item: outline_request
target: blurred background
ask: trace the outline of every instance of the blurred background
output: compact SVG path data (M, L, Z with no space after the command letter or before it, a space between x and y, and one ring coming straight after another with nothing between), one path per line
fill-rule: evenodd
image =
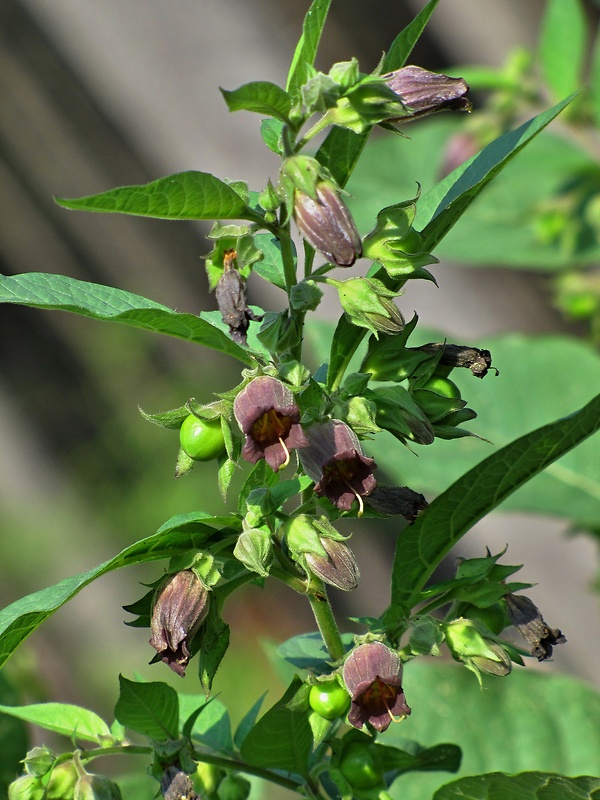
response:
M277 179L277 158L261 144L258 116L228 113L218 88L233 89L252 79L282 83L309 4L306 0L102 0L0 0L0 257L4 274L46 270L139 293L185 313L215 308L200 258L209 251L206 225L70 212L53 205L53 196L76 197L193 168L246 182L256 190ZM237 365L186 343L64 314L3 305L0 315L0 601L3 605L101 563L135 540L153 533L171 515L197 510L222 511L214 474L200 465L179 482L173 479L178 436L143 421L137 406L151 413L179 406L192 396L204 401L238 382ZM545 263L510 264L511 225L506 225L495 253L478 263L477 248L460 259L447 256L431 269L439 284L413 281L401 306L408 319L416 309L422 326L458 343L500 350L500 376L481 382L458 376L463 395L480 415L474 430L498 445L505 443L496 428L498 392L517 421L515 437L575 409L599 391L600 366L587 323L571 319L558 308L551 281L570 263L564 252L549 275ZM567 467L553 476L562 487L554 502L517 502L478 525L448 559L496 553L508 544L507 563L526 563L518 579L538 584L530 594L551 624L562 628L570 642L542 669L568 671L599 686L598 598L592 589L597 570L597 545L592 535L567 533L575 521L600 530L600 471ZM116 672L171 682L165 667L149 665L148 631L124 627L122 605L135 601L162 569L156 565L109 574L86 589L33 635L9 663L9 673L27 687L28 699L85 703L110 716L117 694ZM442 0L409 62L447 73L467 63L500 67L518 47L536 50L543 0ZM252 588L224 612L232 627L232 647L215 685L238 720L258 694L268 689L273 702L281 685L267 662L268 644L315 628L307 606L285 592ZM382 51L423 6L422 0L334 2L316 65L325 71L335 62L357 56L363 72L374 70ZM398 202L414 195L417 165L441 168L447 142L471 122L464 117L414 123L403 140L395 137L384 162L376 153L363 169L375 203ZM388 603L386 585L399 525L394 523L358 531L352 542L364 577L355 597L336 599L341 615L378 615ZM400 480L432 498L450 484L453 470L476 463L491 452L489 443L436 442L437 453L398 454ZM557 337L569 362L544 364L544 391L553 401L541 406L521 370L539 336ZM251 302L273 309L283 300L258 281L250 281ZM356 217L363 234L373 222L356 197ZM598 4L586 3L590 40L598 20ZM235 664L249 656L254 670L245 669L243 697ZM340 312L332 296L322 315L333 321ZM416 152L420 137L436 143L436 151ZM475 92L474 117L487 100L484 92ZM385 178L391 199L381 199L377 181ZM454 237L468 250L463 228ZM318 350L319 331L308 332ZM506 351L506 334L517 337ZM192 669L188 691L196 691Z

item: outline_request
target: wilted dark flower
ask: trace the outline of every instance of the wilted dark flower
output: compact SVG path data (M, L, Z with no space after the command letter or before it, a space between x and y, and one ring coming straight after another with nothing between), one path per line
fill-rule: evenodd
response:
M275 471L289 464L290 449L307 447L309 443L299 423L300 413L290 389L277 379L269 376L261 376L251 381L237 396L234 403L234 413L240 427L246 437L242 452L243 457L252 464L264 458L269 466Z
M407 705L401 683L403 669L401 661L397 654L380 642L372 642L360 646L350 653L344 664L343 671L343 679L352 699L348 722L359 730L365 723L369 723L379 732L385 731L396 717L404 717L410 714L412 710Z
M410 521L414 521L420 512L429 505L423 495L407 487L392 487L379 484L373 492L364 500L368 506L378 513L388 515L394 515L398 514Z
M307 564L311 571L325 582L343 591L353 591L358 585L360 574L353 552L345 543L321 536L320 543L326 552L326 557L313 552L307 552L305 556Z
M500 372L494 367L492 367L492 360L490 351L473 347L446 343L429 343L413 349L418 350L428 353L436 354L441 351L440 364L453 367L461 367L470 369L473 375L480 378L484 377L490 369L495 370L497 376Z
M505 598L508 614L511 621L521 634L533 647L531 654L541 661L551 657L554 645L566 643L566 638L559 629L553 629L549 627L543 618L540 611L528 597L519 595L507 594Z
M452 78L442 74L434 73L417 66L406 66L383 76L386 83L400 98L409 113L408 116L390 120L392 122L419 117L444 110L470 111L471 103L465 96L469 88L465 81L461 78Z
M149 643L157 650L158 655L174 672L183 677L191 655L189 647L192 638L198 631L208 612L209 602L209 591L193 570L184 570L170 576L158 591L152 613L151 624L152 636Z
M160 790L164 800L199 800L199 796L195 791L191 778L186 772L175 766L170 766L164 772L160 782Z
M247 306L246 289L245 282L235 267L234 262L237 254L235 250L226 250L223 262L224 272L216 287L215 293L219 309L223 320L229 327L231 339L238 344L247 344L246 335L250 320L259 321L263 318L258 316Z
M362 253L361 240L353 220L338 191L330 181L320 181L316 187L316 199L298 190L296 190L294 202L294 218L302 236L329 260L340 266L350 267Z
M349 511L355 499L359 501L359 514L363 511L363 498L371 493L378 486L373 471L376 465L373 459L363 455L358 439L350 427L340 420L331 420L325 423L312 425L306 432L310 445L303 450L300 456L303 467L308 476L315 481L315 493L319 496L325 496L340 510Z

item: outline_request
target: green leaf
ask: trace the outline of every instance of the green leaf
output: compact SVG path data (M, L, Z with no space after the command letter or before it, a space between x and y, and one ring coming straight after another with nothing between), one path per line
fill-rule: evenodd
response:
M296 47L288 75L286 87L288 93L293 97L299 94L301 86L308 80L310 69L313 65L327 15L332 0L314 0L304 19L302 34Z
M600 124L600 30L597 30L593 47L589 78L588 80L591 97L592 109L597 128Z
M260 130L262 139L268 148L277 155L282 155L282 147L281 138L284 125L281 121L271 118L261 120Z
M550 773L532 772L513 775L495 773L461 779L439 789L435 794L433 800L494 800L500 798L507 800L590 800L600 798L600 778L585 776L570 778Z
M0 751L2 755L0 762L0 796L7 796L8 786L22 771L23 767L21 760L30 747L28 728L22 720L7 715L0 718ZM19 693L7 677L5 672L0 677L0 700L11 707L15 707L20 701Z
M291 99L287 92L277 85L266 81L256 81L244 85L233 91L220 90L227 104L229 111L247 110L274 117L285 123L289 123L289 114L291 107Z
M227 709L218 699L212 698L208 700L200 696L179 693L180 727L182 731L187 721L188 725L195 716L190 733L192 738L209 747L216 752L229 756L233 755L233 744L230 719Z
M150 738L162 741L169 739L177 739L179 732L179 706L177 693L173 688L162 682L141 682L131 681L119 675L120 695L115 708L115 715L118 721L126 728L134 731Z
M253 271L270 283L285 291L286 287L285 276L280 244L278 239L270 234L257 234L254 238L254 244L263 254L263 259L253 264ZM293 251L295 256L295 247L292 242Z
M133 327L178 338L208 347L236 358L249 367L255 363L250 353L232 341L224 332L200 316L179 313L149 299L118 289L62 276L43 273L25 273L12 276L0 276L0 302L12 303L45 309L67 311L100 320L118 322Z
M440 0L430 0L420 13L415 18L395 39L385 56L383 62L382 70L384 73L396 70L403 67L414 46L420 37L421 34L439 1Z
M586 54L587 23L583 4L578 0L548 0L542 22L539 55L543 74L554 99L558 100L577 90L582 85L583 79L582 71Z
M435 187L419 199L415 228L422 229L423 241L423 250L430 252L443 238L482 190L511 160L573 100L575 95L572 95L550 109L536 116L513 131L502 135L477 155L453 171Z
M267 692L266 692L261 695L244 716L240 722L235 732L234 740L235 746L240 750L247 735L254 725L258 716Z
M582 409L564 418L525 435L493 454L464 475L434 501L399 538L395 556L392 581L392 606L410 607L412 598L422 587L442 558L461 537L479 520L527 481L591 435L600 428L600 394Z
M277 651L279 656L287 661L298 669L306 669L316 674L325 674L331 672L330 657L320 632L316 631L310 633L297 635L289 639L278 647ZM352 647L354 640L353 634L342 634L342 641L348 650Z
M412 714L400 724L392 726L379 741L406 749L407 738L427 746L437 742L453 742L462 749L462 763L457 777L478 775L489 772L515 773L535 770L572 775L594 775L598 770L598 754L600 750L600 694L587 685L567 676L517 668L506 678L485 677L483 692L470 671L454 663L439 663L430 658L416 658L404 665L403 686ZM393 797L404 800L420 800L431 798L437 788L448 783L448 777L438 774L411 774L410 778L399 778L391 791ZM507 795L498 793L493 800L509 800Z
M95 713L75 705L58 703L41 703L24 706L12 706L0 705L0 712L76 740L90 741L99 744L106 743L107 738L112 739L110 730L106 723Z
M316 158L322 166L326 168L339 186L343 188L346 184L361 154L368 139L369 132L361 133L355 133L348 129L334 126L329 132L316 154Z
M264 714L246 736L241 749L241 757L252 766L284 770L303 776L307 774L308 760L313 745L313 737L306 710L294 710L286 705L292 700L302 684L296 677L283 698Z
M56 610L73 597L84 587L102 575L115 569L139 563L167 558L201 548L215 533L215 529L201 522L191 520L186 524L162 529L154 535L141 540L126 548L114 558L87 572L66 579L54 585L29 595L0 610L0 667L19 645L23 641Z
M227 184L208 173L190 171L172 175L146 184L120 187L99 194L77 198L56 198L56 202L65 208L105 213L116 213L173 220L196 219L247 219L260 222L262 217L249 208L237 192Z
M230 636L230 628L221 617L216 603L212 602L207 617L203 624L200 639L200 646L198 658L198 667L200 683L206 694L210 693L214 677L229 646Z
M328 370L327 385L330 390L338 388L340 381L348 367L357 348L360 344L366 333L359 330L350 322L345 314L340 317L331 341L331 349Z

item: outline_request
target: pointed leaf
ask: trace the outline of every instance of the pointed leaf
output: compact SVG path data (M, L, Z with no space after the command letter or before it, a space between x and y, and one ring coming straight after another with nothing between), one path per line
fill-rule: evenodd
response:
M460 779L441 788L434 795L433 800L494 800L498 798L505 800L598 800L600 796L600 778L588 776L572 778L551 773L531 772L514 775L508 775L501 773L492 773Z
M300 775L307 775L308 759L312 748L313 740L312 731L306 710L288 708L287 704L292 703L296 694L302 686L302 682L296 677L280 701L265 713L248 733L241 748L242 758L253 766L284 770Z
M313 65L327 15L332 0L314 0L304 19L303 31L295 51L288 75L286 89L292 97L299 94L300 88L307 80L309 76L309 69Z
M251 730L255 723L267 692L266 692L261 695L244 716L240 722L235 732L234 739L235 746L240 750L249 731Z
M21 643L48 617L87 585L103 574L118 568L133 564L167 558L201 548L215 533L215 529L199 521L189 520L188 524L170 528L168 523L157 533L126 548L114 558L89 571L62 581L18 600L0 611L0 667Z
M180 725L182 732L217 752L229 756L233 755L233 741L231 731L231 723L228 711L224 704L214 697L208 700L200 696L179 693Z
M0 302L12 303L45 309L67 311L100 320L117 322L133 327L179 338L202 345L234 357L250 367L254 362L250 353L234 342L221 330L202 317L178 312L146 298L115 288L78 280L65 276L42 273L24 273L12 276L0 276Z
M75 705L58 703L42 703L25 706L10 706L0 705L0 712L25 721L47 730L53 731L67 737L102 744L102 739L112 738L110 730L106 723L95 713Z
M430 0L427 4L412 22L405 28L400 33L395 39L384 58L383 65L383 73L400 69L404 65L439 1L440 0Z
M56 202L65 208L105 213L116 213L173 220L194 219L248 219L261 222L261 217L249 208L237 192L227 184L209 173L190 171L172 175L146 184L120 187L94 195L77 198L56 198Z
M355 133L349 129L338 127L333 127L318 150L316 156L317 160L328 170L338 185L343 188L346 184L359 158L368 139L369 132L361 133Z
M291 99L287 92L277 85L266 81L258 81L246 84L233 91L221 90L228 107L229 111L247 110L274 117L285 123L289 122L288 117L291 107Z
M131 681L119 675L120 695L115 708L115 715L118 721L126 728L156 740L176 739L178 735L179 711L178 697L176 692L173 688L162 682L141 682Z
M582 409L563 419L545 426L520 438L493 454L467 473L442 494L438 496L413 524L406 529L398 541L393 569L392 588L392 605L410 609L412 599L447 552L473 525L527 481L581 442L600 429L600 394Z
M558 100L579 89L583 82L583 66L586 53L587 23L583 3L579 0L548 0L542 22L539 56L544 77L550 89L554 100Z
M519 153L522 148L542 130L573 100L575 95L572 95L550 109L531 119L516 129L499 137L476 156L457 168L419 200L415 228L422 229L423 239L422 248L429 253L441 240L487 184Z

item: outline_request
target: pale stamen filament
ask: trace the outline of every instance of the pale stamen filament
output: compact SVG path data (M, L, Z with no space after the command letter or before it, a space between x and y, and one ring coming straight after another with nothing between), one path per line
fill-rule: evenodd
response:
M286 455L285 459L279 468L279 472L284 469L289 465L290 461L290 454L289 450L281 437L278 437L280 443Z

